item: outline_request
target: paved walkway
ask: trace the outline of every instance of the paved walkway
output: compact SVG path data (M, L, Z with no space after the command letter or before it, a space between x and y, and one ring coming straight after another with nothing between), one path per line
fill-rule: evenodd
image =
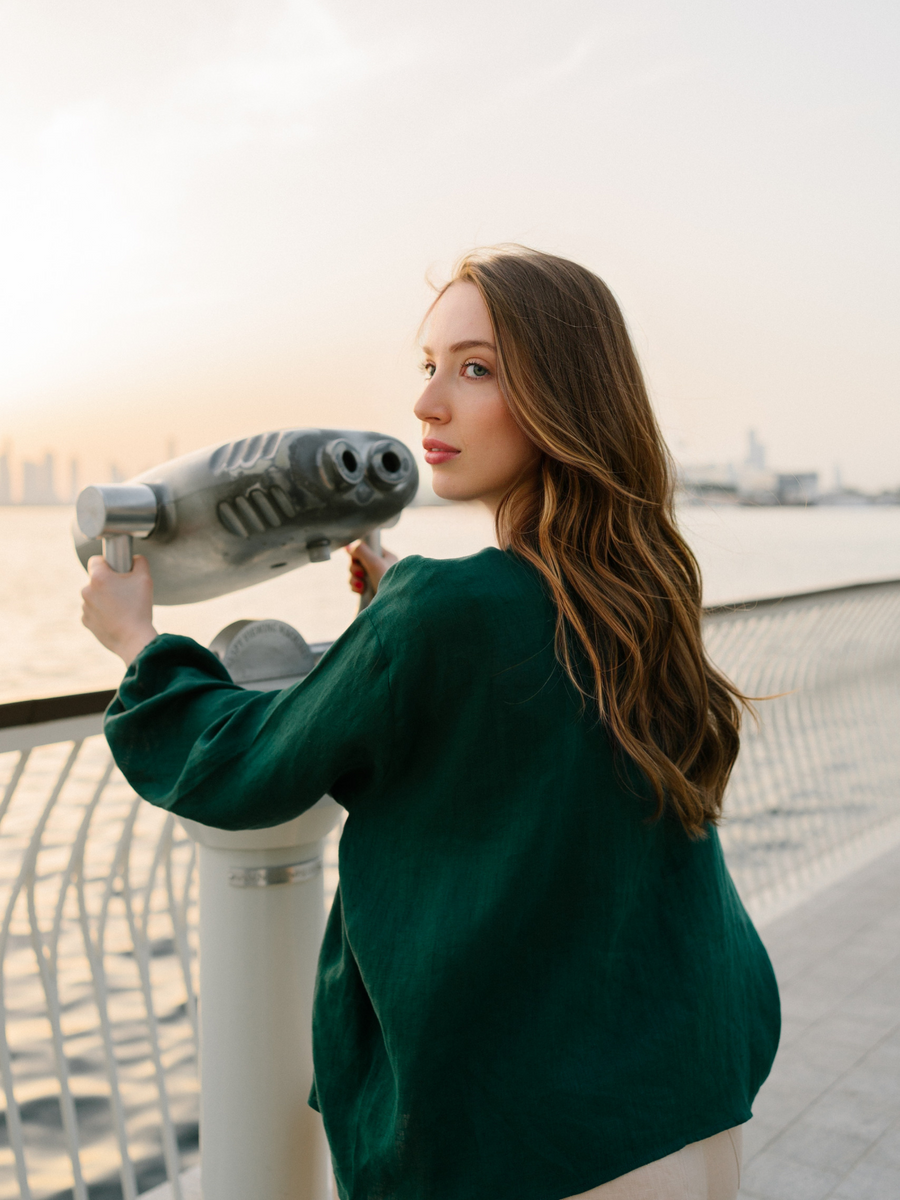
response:
M781 1048L772 1073L756 1101L754 1118L745 1128L745 1159L741 1200L900 1200L900 849L893 849L761 930L781 986L784 1023Z

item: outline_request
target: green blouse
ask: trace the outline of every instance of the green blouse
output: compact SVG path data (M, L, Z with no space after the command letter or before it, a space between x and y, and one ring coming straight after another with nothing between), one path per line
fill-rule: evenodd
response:
M376 598L301 683L280 692L259 693L236 687L214 654L187 638L163 634L131 665L105 720L116 762L140 795L177 814L224 829L258 828L287 821L330 792L349 812L340 847L340 882L320 957L313 1028L315 1081L311 1102L323 1114L342 1200L562 1200L749 1119L751 1102L771 1067L779 1034L778 993L769 960L731 882L715 830L693 843L673 817L652 821L646 786L612 749L603 726L582 711L577 693L554 659L554 612L535 571L508 552L491 549L460 560L405 559L388 571Z

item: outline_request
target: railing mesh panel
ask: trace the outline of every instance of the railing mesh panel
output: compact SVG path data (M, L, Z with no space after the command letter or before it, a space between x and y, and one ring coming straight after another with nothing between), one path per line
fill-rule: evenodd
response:
M799 887L828 861L845 855L862 840L895 835L900 815L900 583L787 599L778 604L712 614L706 618L706 643L715 662L749 695L779 697L757 703L759 726L745 721L742 749L729 787L721 836L729 865L742 897L758 905Z
M6 1106L5 1145L0 1153L0 1197L66 1196L95 1197L136 1196L168 1173L177 1174L183 1155L197 1144L195 849L171 817L138 800L112 766L102 737L1 756L7 791L0 829L0 898L4 914L0 942L0 1010L7 1035L0 1051Z

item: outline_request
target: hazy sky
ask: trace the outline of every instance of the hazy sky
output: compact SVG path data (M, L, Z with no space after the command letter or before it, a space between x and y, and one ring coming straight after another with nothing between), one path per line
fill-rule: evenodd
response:
M741 455L747 427L758 429L777 466L830 471L838 460L848 481L871 487L900 484L898 145L900 9L895 0L552 0L441 0L0 0L0 440L11 438L17 456L78 453L89 474L104 475L112 458L131 473L164 457L170 436L181 450L272 427L314 424L378 428L417 441L410 408L420 383L413 335L428 295L426 273L440 280L457 254L476 244L515 240L576 258L602 274L624 304L672 449L689 462Z

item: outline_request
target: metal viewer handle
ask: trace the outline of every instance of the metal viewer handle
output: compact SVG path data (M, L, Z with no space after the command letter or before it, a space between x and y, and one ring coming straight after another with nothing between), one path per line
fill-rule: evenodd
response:
M102 539L104 557L112 569L120 573L130 572L133 563L132 540L134 536L147 537L156 525L158 514L157 497L151 488L143 484L112 484L86 487L79 495L76 505L76 516L79 527L86 537Z
M130 534L118 534L102 540L104 558L113 570L119 573L127 573L132 570L133 562L133 540Z
M381 555L381 532L379 528L364 536L363 540L368 547L376 554ZM366 577L363 591L360 596L358 612L362 612L371 602L374 597L375 593Z

